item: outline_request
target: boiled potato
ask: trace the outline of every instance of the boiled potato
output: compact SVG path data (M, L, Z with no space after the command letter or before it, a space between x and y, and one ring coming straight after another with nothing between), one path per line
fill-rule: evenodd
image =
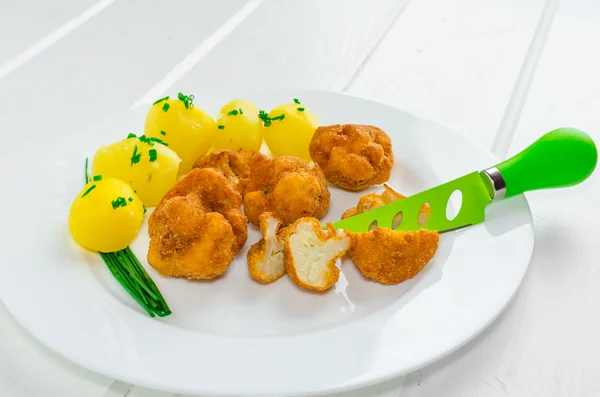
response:
M263 140L263 127L258 117L258 110L254 104L245 100L234 100L224 105L220 111L217 122L217 132L213 141L213 149L228 149L236 151L242 149L259 151Z
M175 99L168 99L156 102L150 109L145 119L144 134L149 137L159 138L168 144L169 148L175 151L181 160L179 175L188 174L196 160L202 155L207 153L211 145L216 132L216 125L214 120L205 112L197 106L189 104L187 109L183 100Z
M316 116L307 108L303 104L292 103L282 105L275 108L269 112L270 124L265 122L264 133L264 139L270 150L274 156L296 156L310 163L309 145L312 137L315 131L319 126Z
M142 202L127 183L117 179L103 177L100 181L90 181L78 194L71 206L69 217L69 230L75 241L82 247L93 251L106 252L115 252L123 249L130 245L137 235L144 219L144 208Z
M168 147L157 142L149 141L142 137L145 142L136 137L122 140L100 148L95 154L92 165L93 175L100 175L106 178L116 178L128 183L137 193L144 205L148 207L155 206L175 183L177 178L180 160L176 153Z

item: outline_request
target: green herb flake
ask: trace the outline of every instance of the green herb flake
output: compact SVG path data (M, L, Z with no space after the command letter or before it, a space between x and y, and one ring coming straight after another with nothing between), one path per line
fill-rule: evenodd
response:
M305 108L303 107L298 107L297 110L301 112L304 112Z
M162 108L163 111L166 112L168 111L170 107L169 103L164 103L163 107Z
M270 118L270 120L277 120L279 121L284 119L285 118L285 114L281 114L281 115L274 117Z
M269 193L269 190L264 190L264 193L265 195Z
M145 213L146 215L147 210L145 206L143 206L144 215Z
M296 98L293 99L293 100L295 104L300 104L301 102Z
M131 158L131 166L132 166L137 163L139 163L142 154L140 153L138 153L138 147L139 146L135 145L132 157Z
M184 95L183 93L179 92L178 95L178 99L182 101L183 102L186 109L193 108L193 105L194 95Z
M101 181L102 179L102 175L97 175L93 177L93 181Z
M86 156L85 167L85 182L86 184L89 183L89 179L88 168L88 159Z
M159 99L152 104L155 105L161 102L165 101L169 99L169 96L166 96L164 97L160 99Z
M152 145L153 141L154 142L167 146L168 146L168 143L164 142L162 139L154 137L150 137L149 139L149 143Z
M133 200L132 196L131 198L130 196L128 199L129 202L132 202Z
M88 194L96 188L96 184L94 184L91 186L85 191L81 197L82 198L86 197Z
M157 159L157 150L155 149L150 149L149 152L149 161L152 162L156 161Z
M234 109L227 113L228 116L237 116L239 112L238 111L237 109Z
M125 207L127 204L127 202L125 198L123 197L119 197L115 200L111 201L111 203L113 210L115 210L120 207Z
M242 108L239 108L239 114L242 115L243 115L243 111Z
M137 135L134 133L129 133L127 137L128 139L131 138L137 138Z
M161 130L160 133L161 135L166 136L167 134L165 131Z
M226 127L223 125L218 125L218 127L217 128L221 130L222 130Z

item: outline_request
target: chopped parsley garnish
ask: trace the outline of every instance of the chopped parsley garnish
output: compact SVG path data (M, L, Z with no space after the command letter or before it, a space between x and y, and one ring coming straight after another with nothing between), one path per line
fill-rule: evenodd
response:
M169 96L166 96L164 97L160 99L159 99L152 104L154 105L167 100L169 99Z
M234 109L227 113L228 116L237 116L239 112L238 111L237 109Z
M239 108L239 114L242 115L243 115L243 111L242 108Z
M300 104L301 102L296 98L293 99L293 100L295 104Z
M102 175L97 175L93 177L93 181L101 181L102 179Z
M160 133L161 135L166 136L167 134L165 131L161 130Z
M82 198L83 198L89 194L90 192L96 188L96 185L94 184L91 186L85 191L81 197Z
M138 147L139 146L135 145L133 154L131 158L131 166L132 166L140 161L142 153L138 153Z
M131 198L130 196L128 199L129 202L132 202L133 200L132 196Z
M184 95L183 93L179 92L178 95L178 99L182 101L183 102L186 109L193 108L193 105L194 95Z
M152 162L156 161L157 157L157 150L155 149L150 149L149 152L149 161Z
M131 138L135 138L138 136L134 133L129 133L127 137L128 139Z
M303 107L298 107L297 110L301 112L302 112L306 109Z
M217 128L222 130L223 129L226 127L223 125L218 125L218 127Z
M144 214L146 214L147 210L145 206L143 205Z
M165 103L162 108L163 111L166 112L167 112L170 107L169 103Z
M269 127L272 123L272 121L277 120L283 120L285 117L284 113L280 115L275 117L270 117L265 111L261 110L260 110L258 115L259 119L263 122L264 127Z
M113 209L115 210L120 207L125 207L127 204L127 202L125 198L123 197L118 197L117 199L112 201L111 204Z
M269 193L269 190L264 190L264 193L265 195Z

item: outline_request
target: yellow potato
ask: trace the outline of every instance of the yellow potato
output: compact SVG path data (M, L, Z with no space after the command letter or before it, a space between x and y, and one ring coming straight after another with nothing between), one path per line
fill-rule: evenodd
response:
M141 141L137 138L128 138L100 148L96 153L92 165L92 175L100 175L106 178L115 178L129 183L136 192L145 206L149 207L157 205L164 195L175 183L177 178L180 160L176 153L168 147L157 142L153 142L152 146L148 143Z
M258 116L258 110L254 104L245 100L233 100L225 105L220 111L217 122L218 129L213 142L213 149L228 149L236 151L242 149L259 151L263 140L263 128Z
M177 99L167 99L154 104L150 109L145 119L144 134L149 137L153 137L161 139L168 144L171 149L175 151L181 160L179 175L188 174L196 160L202 155L207 153L211 145L216 132L216 124L212 117L195 105L190 105L186 109L184 101Z
M75 241L82 247L93 251L106 252L115 252L123 249L130 245L137 235L144 219L144 209L141 201L128 184L122 181L111 178L103 178L99 181L90 181L79 193L72 204L69 216L69 230Z
M264 131L264 139L270 150L274 156L293 156L301 158L308 162L312 161L309 152L309 145L315 130L320 126L316 117L308 108L301 104L292 103L282 105L275 108L268 114L271 120L269 125L265 124ZM277 119L282 116L283 114L283 119Z

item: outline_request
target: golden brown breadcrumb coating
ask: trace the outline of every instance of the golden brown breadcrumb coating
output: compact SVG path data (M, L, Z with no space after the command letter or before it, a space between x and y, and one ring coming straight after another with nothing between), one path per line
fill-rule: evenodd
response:
M300 218L288 227L285 234L285 243L284 256L287 274L296 285L310 290L323 291L332 287L338 280L340 271L336 263L347 251L350 247L351 240L343 230L336 231L331 223L327 224L328 230L324 231L316 218Z
M349 252L353 261L364 276L382 284L396 284L412 278L422 270L435 254L438 248L439 236L437 232L424 229L409 232L397 231L385 228L378 228L368 232L360 233L350 233L352 244Z
M314 217L320 219L327 213L330 202L330 195L324 175L318 165L314 164L309 165L299 158L287 156L279 156L272 159L258 153L251 161L250 180L246 187L244 197L244 212L252 224L258 225L260 215L265 212L271 212L280 219L285 227L301 217Z
M368 194L361 197L356 207L353 207L345 211L342 215L341 219L345 219L383 206L407 197L397 192L386 184L384 184L384 190L381 194L373 193ZM427 203L420 208L418 216L418 221L420 225L424 225L430 216L430 205Z
M284 238L286 228L281 227L281 221L271 213L264 213L259 216L260 228L263 238L258 242L252 245L248 252L247 257L248 269L251 277L260 282L266 284L274 282L285 274L284 253Z
M208 279L216 277L223 273L229 266L234 257L244 245L247 238L247 220L241 209L242 199L221 173L212 168L194 169L177 183L163 198L149 219L150 248L148 254L149 264L162 274L168 276L198 279Z
M311 157L322 169L329 182L350 191L358 191L363 190L370 186L383 183L389 179L394 160L391 141L388 135L378 127L368 125L350 124L343 125L321 126L316 130L311 140L309 149Z
M242 195L244 194L244 189L249 180L250 172L249 164L252 158L258 152L250 150L243 150L235 151L224 149L222 150L216 150L200 157L195 163L193 168L213 168L221 172L237 191Z

